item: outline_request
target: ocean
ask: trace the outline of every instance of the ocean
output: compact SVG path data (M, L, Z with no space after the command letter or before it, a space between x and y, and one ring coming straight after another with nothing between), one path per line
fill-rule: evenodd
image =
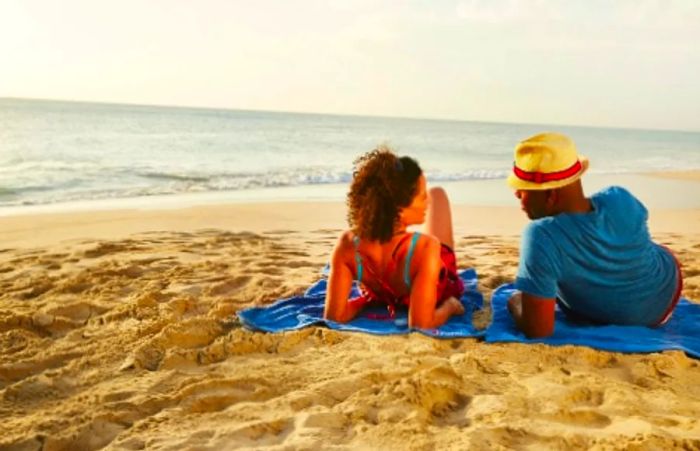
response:
M354 158L384 142L401 154L410 155L419 161L431 183L505 179L511 167L513 148L518 141L541 131L558 131L572 136L580 152L591 159L591 174L615 174L700 169L700 132L623 129L353 116L49 101L0 98L0 209L90 201L192 198L198 194L227 193L240 200L263 190L273 199L277 192L282 198L339 200L345 192L338 187L349 183Z

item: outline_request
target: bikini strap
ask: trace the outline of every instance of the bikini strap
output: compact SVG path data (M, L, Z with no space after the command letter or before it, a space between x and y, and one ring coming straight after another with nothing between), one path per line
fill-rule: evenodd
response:
M410 290L411 286L410 273L410 264L413 254L414 249L417 242L420 237L420 233L416 232L413 235L409 248L405 261L404 274L404 281L406 285Z
M355 235L353 239L355 250L355 256L357 276L357 281L360 282L362 281L363 269L362 260L359 254L359 248L360 240L359 236Z

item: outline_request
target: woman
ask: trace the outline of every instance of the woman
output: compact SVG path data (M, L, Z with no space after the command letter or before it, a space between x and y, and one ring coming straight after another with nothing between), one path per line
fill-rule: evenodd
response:
M450 208L446 193L440 187L427 190L425 177L416 161L408 157L398 157L384 146L362 156L355 161L356 169L347 199L350 229L341 235L333 252L324 314L325 318L344 323L354 318L361 309L370 302L386 303L392 317L397 306L407 305L409 326L419 328L435 328L443 324L453 315L464 314L464 308L459 300L464 288L456 272L456 266ZM361 283L363 295L351 300L347 299L354 279ZM423 233L407 233L407 226L424 223Z

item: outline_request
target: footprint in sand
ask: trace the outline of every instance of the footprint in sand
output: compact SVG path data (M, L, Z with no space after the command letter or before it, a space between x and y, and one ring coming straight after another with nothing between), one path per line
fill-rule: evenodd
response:
M38 280L33 280L32 283L33 286L29 289L24 291L19 294L19 297L26 300L33 299L42 295L55 287L51 279L40 279Z
M301 251L288 250L278 251L277 255L281 255L285 257L308 257L309 255L307 252Z
M343 414L330 411L321 412L306 414L306 413L298 415L296 423L298 428L303 428L314 429L316 428L325 430L332 429L340 430L346 427L349 421Z
M304 244L313 246L318 244L325 245L330 247L334 244L334 240L324 239L315 239L313 240L308 240L304 241Z
M342 232L342 229L328 228L323 228L321 229L317 229L312 231L312 233L319 234L338 234Z
M43 399L56 397L60 394L57 389L53 386L51 379L45 376L37 375L28 377L13 384L5 388L3 394L3 400L17 403L21 403L25 408L37 403L40 403Z
M300 261L290 261L285 263L286 268L303 268L318 267L318 265L314 263L308 261L302 260L298 260Z
M481 286L486 287L490 289L494 289L503 284L507 283L512 282L513 278L499 273L503 272L503 269L498 268L493 271L487 271L487 273L491 273L496 272L496 275L483 277L480 281Z
M255 442L256 447L265 447L282 444L287 436L285 432L290 430L293 426L293 421L287 417L282 419L257 421L246 424L227 433L227 439L235 439L239 440L244 439L251 440Z
M453 400L448 403L444 406L439 414L432 413L437 417L435 423L441 426L446 426L453 425L461 428L468 427L471 423L470 419L467 417L470 404L472 397L460 393L456 393Z
M0 274L11 272L16 268L16 266L7 264L9 265L0 265Z
M264 235L289 235L297 233L296 231L290 230L278 229L280 230L271 230L263 232Z
M90 450L103 448L109 444L123 431L131 424L123 424L125 421L115 421L114 415L110 413L106 413L92 419L88 422L69 434L59 435L42 436L43 446L39 449L54 450L52 449Z
M645 419L655 426L666 427L679 427L682 423L674 418L657 416L652 416Z
M196 352L185 352L183 351L204 347L210 344L218 337L224 333L222 326L217 320L205 318L191 318L191 319L176 323L169 323L153 337L143 343L130 355L125 360L119 369L125 370L142 368L153 371L161 369L161 364L167 356L170 368L173 362L177 363L185 356L190 356L184 361L193 361L198 359ZM169 357L174 354L174 358Z
M46 262L42 263L45 269L50 270L57 270L61 269L62 265L59 262L55 261L48 261L50 262Z
M96 258L104 256L104 255L116 253L128 250L127 246L121 244L109 242L102 242L90 249L84 251L83 256L87 258Z
M228 296L234 294L250 282L251 278L250 276L239 276L221 283L214 285L207 290L207 294L213 296Z
M688 278L700 275L700 269L690 268L686 266L683 270L683 278Z
M189 412L194 413L215 412L223 410L234 404L241 402L263 402L277 395L270 388L259 381L247 379L224 379L222 380L209 380L204 382L192 384L188 386L175 395L175 399L179 400L180 405Z
M482 242L488 239L488 237L484 235L467 235L462 237L461 236L461 240L468 241L475 241Z
M563 398L563 404L569 406L582 407L580 406L597 407L603 404L604 400L604 392L596 389L591 389L587 387L578 387L569 391Z
M612 422L608 416L602 414L592 410L562 410L555 414L548 417L551 421L583 427L596 428L603 428L609 426Z
M78 301L80 302L71 303L52 308L45 312L51 315L64 317L71 320L83 322L95 315L102 314L109 309L99 307L88 302Z
M284 273L284 269L277 267L265 266L264 261L262 264L258 265L257 272L264 275L269 276L282 276ZM275 262L275 264L279 264L281 262Z
M4 326L0 325L0 352L3 356L8 357L13 354L20 352L27 348L37 344L41 339L39 335L32 331L23 329L15 329L3 331Z
M54 354L42 359L29 360L1 365L0 366L0 381L5 382L13 382L21 380L35 374L38 374L48 369L53 369L63 367L73 360L79 358L84 357L83 351L74 351Z
M86 273L83 273L66 280L60 284L57 288L59 293L70 294L80 294L94 287L94 282L90 278L90 276Z

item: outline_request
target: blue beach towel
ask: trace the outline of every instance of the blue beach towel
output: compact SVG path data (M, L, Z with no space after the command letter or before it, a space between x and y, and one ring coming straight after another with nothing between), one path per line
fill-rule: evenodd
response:
M397 311L395 318L375 319L367 316L386 315L387 311L385 307L370 307L365 309L354 319L346 324L323 319L323 313L327 282L324 278L310 287L303 295L280 300L268 306L248 308L237 313L243 324L251 329L269 332L276 332L294 330L313 325L323 325L336 330L361 332L379 335L406 334L412 331L408 326L406 310ZM483 306L483 296L477 289L477 275L474 269L467 269L458 273L466 288L461 300L465 308L465 315L451 317L446 324L436 329L412 329L426 335L443 338L482 337L483 331L476 330L472 325L472 313ZM357 283L352 288L350 297L360 295Z
M692 303L685 299L680 300L670 320L663 327L653 328L637 326L594 325L573 321L557 308L555 315L555 330L552 336L542 339L529 339L517 329L507 309L507 301L515 290L513 284L505 284L496 289L492 298L493 321L486 331L485 342L503 342L543 343L551 345L579 345L609 351L629 353L640 353L657 352L665 350L683 350L690 356L700 359L700 305Z

